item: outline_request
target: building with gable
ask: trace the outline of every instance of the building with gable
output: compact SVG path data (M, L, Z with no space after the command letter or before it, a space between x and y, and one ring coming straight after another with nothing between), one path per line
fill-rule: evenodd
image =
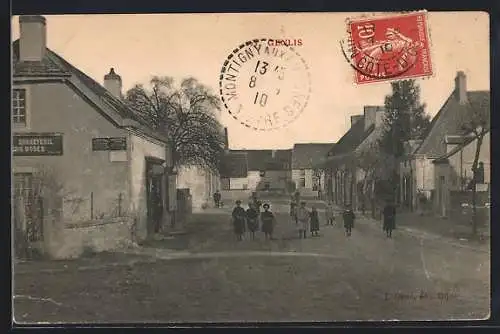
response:
M365 177L357 164L357 156L360 151L368 148L378 137L382 133L384 108L376 106L365 106L362 115L357 115L351 116L351 127L326 154L326 159L317 166L326 170L326 175L325 192L328 199L339 205L351 204L353 208L357 208L359 203L359 198L358 183Z
M12 136L13 157L12 166L14 195L24 199L26 217L24 226L16 226L26 232L31 243L54 256L66 256L74 245L77 231L89 236L89 222L98 221L103 224L99 231L109 231L107 235L100 236L104 247L115 239L116 227L104 224L118 217L133 217L132 235L138 240L144 240L170 222L176 207L176 175L172 167L170 150L167 138L149 128L144 120L128 108L122 100L120 76L112 69L104 78L102 86L47 47L46 19L41 16L21 16L19 20L21 37L13 43ZM43 205L38 205L38 197L43 198ZM57 188L50 192L49 186Z
M292 179L301 195L307 197L312 196L317 197L320 191L324 189L325 175L324 171L313 167L322 162L327 153L336 144L332 143L298 143L293 146L292 153L292 161L291 165L292 173Z
M463 71L458 71L455 79L455 87L443 105L433 119L427 134L422 140L408 143L407 158L400 164L401 186L402 201L412 210L421 209L431 209L441 215L447 215L447 209L449 205L443 203L450 203L449 194L449 189L459 190L472 176L471 164L474 158L471 139L466 137L461 127L471 116L472 110L486 108L485 112L489 113L489 91L467 91L466 76ZM489 157L489 147L490 143L488 135L481 148L481 161L485 167L485 171L489 171L490 162ZM437 171L436 166L450 159L452 162L445 168L449 171L454 170L452 175L444 176L442 166Z

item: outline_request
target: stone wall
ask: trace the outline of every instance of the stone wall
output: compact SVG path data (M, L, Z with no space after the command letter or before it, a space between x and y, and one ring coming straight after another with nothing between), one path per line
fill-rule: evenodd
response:
M118 218L111 221L94 221L86 223L80 223L76 225L67 225L58 231L54 231L46 243L46 251L51 258L58 259L63 259L76 258L84 254L84 252L98 252L109 251L132 244L132 221L127 218Z

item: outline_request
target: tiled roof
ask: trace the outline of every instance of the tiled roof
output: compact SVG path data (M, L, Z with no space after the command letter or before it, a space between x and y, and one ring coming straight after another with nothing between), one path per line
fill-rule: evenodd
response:
M245 153L227 152L224 156L221 163L220 176L224 178L240 178L247 177L248 173L247 156Z
M321 162L335 143L302 143L294 145L292 153L292 169L311 169L315 165Z
M292 149L286 150L275 150L275 154L274 159L272 155L273 150L231 150L231 152L238 153L242 153L246 154L248 163L248 171L275 170L286 170L290 169L291 162L292 158Z
M445 139L446 135L463 135L461 127L473 108L487 108L486 112L489 114L490 91L469 91L467 94L469 104L461 105L456 98L454 93L451 94L434 118L431 123L429 130L422 143L415 152L415 154L422 154L431 157L439 157L446 154L446 148Z
M19 62L19 40L13 41L13 64L14 76L20 77L31 76L29 77L68 76L70 82L86 96L92 95L90 99L108 116L112 119L117 119L108 114L118 115L122 119L128 119L136 122L144 128L150 130L150 126L142 117L126 106L124 102L114 96L101 85L97 82L72 65L59 55L47 48L46 57L40 62ZM160 135L154 137L163 137Z
M351 153L368 137L375 128L375 125L371 125L365 132L365 125L364 119L361 119L351 126L351 127L340 139L333 147L328 153L329 156L333 156Z

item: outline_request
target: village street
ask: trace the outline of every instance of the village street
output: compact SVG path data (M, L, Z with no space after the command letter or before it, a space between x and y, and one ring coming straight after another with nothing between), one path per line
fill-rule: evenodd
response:
M325 321L398 319L405 320L486 318L489 314L490 296L490 267L488 250L478 247L466 247L442 238L412 234L399 227L390 240L385 237L378 222L360 217L356 223L351 238L345 237L339 217L336 226L326 226L323 219L319 236L300 240L295 237L295 227L289 220L287 202L269 201L278 217L275 239L267 242L259 232L258 240L235 241L229 219L231 208L209 209L186 226L186 234L155 242L141 249L132 249L125 253L97 255L93 258L46 264L46 269L40 264L21 263L15 267L15 318L17 322L201 322L250 321Z

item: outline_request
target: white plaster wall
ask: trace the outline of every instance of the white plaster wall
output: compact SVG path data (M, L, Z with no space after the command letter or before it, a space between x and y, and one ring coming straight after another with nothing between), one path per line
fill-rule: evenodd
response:
M132 221L124 219L114 222L99 224L83 227L67 227L59 230L57 238L53 238L48 246L50 255L56 259L65 259L76 258L82 255L85 249L95 252L100 252L114 250L132 244L132 236L131 229Z
M313 170L311 169L305 169L305 187L302 189L307 189L311 190L313 181L312 183ZM292 170L292 179L296 184L297 189L301 189L300 188L301 170Z
M167 160L166 153L166 145L159 142L154 142L146 139L138 135L132 134L130 136L130 172L131 176L130 199L130 210L136 214L138 218L137 224L137 234L140 239L147 237L147 229L146 222L147 218L146 203L145 174L146 163L145 158L148 157L154 157L160 159Z
M460 164L462 164L462 171L464 175L470 178L473 174L472 171L472 167L475 155L477 145L477 141L475 140L469 144L462 149L462 154L460 154L460 151L455 154L449 158L450 166L454 169L456 173L460 174ZM490 135L489 133L485 135L482 145L480 149L479 160L484 163L484 171L485 183L490 183L491 181L490 176L491 172L490 155Z
M257 186L261 180L260 171L248 171L247 177L248 181L248 189L252 190L256 190L257 188Z
M434 171L434 164L431 162L434 160L424 157L418 157L415 163L415 170L414 170L416 178L417 188L424 191L428 191L433 190L435 186L434 183L435 176Z
M295 183L298 190L299 187L300 173L300 170L293 169L291 175L292 175L292 179Z
M218 181L218 175L208 170L198 167L181 167L178 172L177 188L189 188L192 199L192 207L195 212L201 210L203 205L207 204L211 205L213 201L212 195L218 188L220 191L220 181Z
M233 190L242 190L246 187L248 190L248 178L230 178L230 189Z
M306 169L305 172L305 188L308 189L312 189L313 183L312 177L313 175L313 170L311 169Z
M192 201L192 208L194 212L199 211L203 204L207 202L206 198L207 194L205 176L203 172L200 168L188 166L184 166L179 168L177 178L177 189L189 188Z

